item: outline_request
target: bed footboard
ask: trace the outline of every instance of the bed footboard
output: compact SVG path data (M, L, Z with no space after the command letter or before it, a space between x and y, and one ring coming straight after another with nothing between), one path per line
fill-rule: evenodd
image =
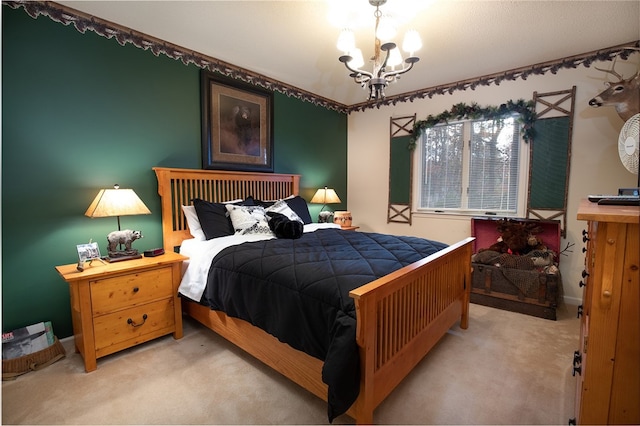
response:
M435 254L364 286L354 290L349 294L354 298L357 315L357 342L360 349L362 375L360 394L350 413L359 424L373 424L373 411L422 359L458 319L461 328L466 329L468 325L469 306L471 282L471 259L473 238L468 238Z

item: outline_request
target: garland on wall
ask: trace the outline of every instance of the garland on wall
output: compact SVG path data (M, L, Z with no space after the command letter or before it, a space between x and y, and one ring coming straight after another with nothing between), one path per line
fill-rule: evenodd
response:
M469 105L462 103L455 104L450 110L442 112L436 116L430 115L425 119L414 122L409 144L409 149L413 150L419 137L424 131L437 125L451 121L470 120L484 119L487 120L498 120L515 113L519 114L518 122L522 125L522 130L523 140L528 143L533 140L533 126L536 118L534 102L521 99L516 101L511 100L498 106L480 107L476 102Z
M411 102L415 100L424 99L447 94L451 94L457 91L475 90L479 86L499 85L506 81L526 80L530 76L544 75L550 72L555 75L562 69L574 69L580 66L588 68L595 62L613 61L617 58L625 60L640 47L640 40L636 40L624 44L546 62L464 80L387 97L382 100L365 102L349 106L349 112L356 111L363 111L374 107L378 109L382 106L396 105L398 103Z
M72 25L81 33L91 31L108 39L114 39L122 46L129 43L144 50L150 50L155 56L164 55L170 58L181 61L186 65L193 64L200 68L205 69L295 98L312 104L343 113L348 113L413 101L419 99L431 98L437 95L451 94L456 91L474 90L479 86L499 85L503 81L525 80L532 75L556 74L560 69L571 69L579 66L590 67L594 61L611 61L617 58L625 59L640 46L640 39L616 46L549 61L506 71L387 97L380 101L370 101L348 106L223 61L176 45L79 11L50 1L19 0L11 1L3 0L2 4L14 9L22 8L33 18L43 15L66 26Z

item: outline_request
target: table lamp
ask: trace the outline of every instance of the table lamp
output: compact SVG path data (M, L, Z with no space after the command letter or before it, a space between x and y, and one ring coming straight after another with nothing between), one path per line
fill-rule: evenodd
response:
M136 249L132 249L131 245L135 240L143 237L141 232L136 230L121 230L120 223L120 216L130 215L151 214L150 210L146 206L132 189L122 189L116 184L113 189L101 189L85 213L85 215L91 218L98 217L111 217L115 216L117 218L118 230L112 232L107 235L108 247L108 256L106 260L113 262L125 260L136 259L142 257ZM125 249L121 248L124 243Z
M328 188L326 185L324 188L318 189L310 201L310 203L319 204L323 204L320 212L318 218L318 223L329 223L333 222L333 212L328 211L323 213L323 210L327 204L341 203L341 201L336 193L334 189Z

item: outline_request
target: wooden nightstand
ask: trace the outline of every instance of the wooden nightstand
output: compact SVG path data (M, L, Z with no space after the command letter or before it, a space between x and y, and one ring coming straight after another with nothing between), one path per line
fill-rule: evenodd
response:
M73 326L76 350L83 356L86 371L90 372L98 368L96 359L170 333L178 340L183 336L181 304L177 293L181 278L181 266L186 257L176 253L166 253L160 256L103 264L95 260L90 267L87 263L84 272L78 272L76 263L55 267L63 279L69 283Z
M344 230L354 231L360 228L359 227L359 226L341 226L341 229Z

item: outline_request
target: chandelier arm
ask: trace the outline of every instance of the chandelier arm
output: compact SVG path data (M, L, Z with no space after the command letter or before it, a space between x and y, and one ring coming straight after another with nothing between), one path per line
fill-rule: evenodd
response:
M378 71L377 76L377 77L382 78L386 78L387 73L383 71L387 68L386 67L389 59L390 58L391 50L387 50L386 53L385 59Z
M347 61L343 61L345 67L354 73L362 75L367 77L367 80L373 77L373 74L363 70L357 69L355 69L349 66Z
M371 78L367 76L358 75L354 75L353 78L355 83L356 82L358 84L365 84L371 80Z
M381 77L389 81L390 81L397 76L405 73L409 71L413 68L415 62L411 62L408 67L400 70L392 71L386 73Z

